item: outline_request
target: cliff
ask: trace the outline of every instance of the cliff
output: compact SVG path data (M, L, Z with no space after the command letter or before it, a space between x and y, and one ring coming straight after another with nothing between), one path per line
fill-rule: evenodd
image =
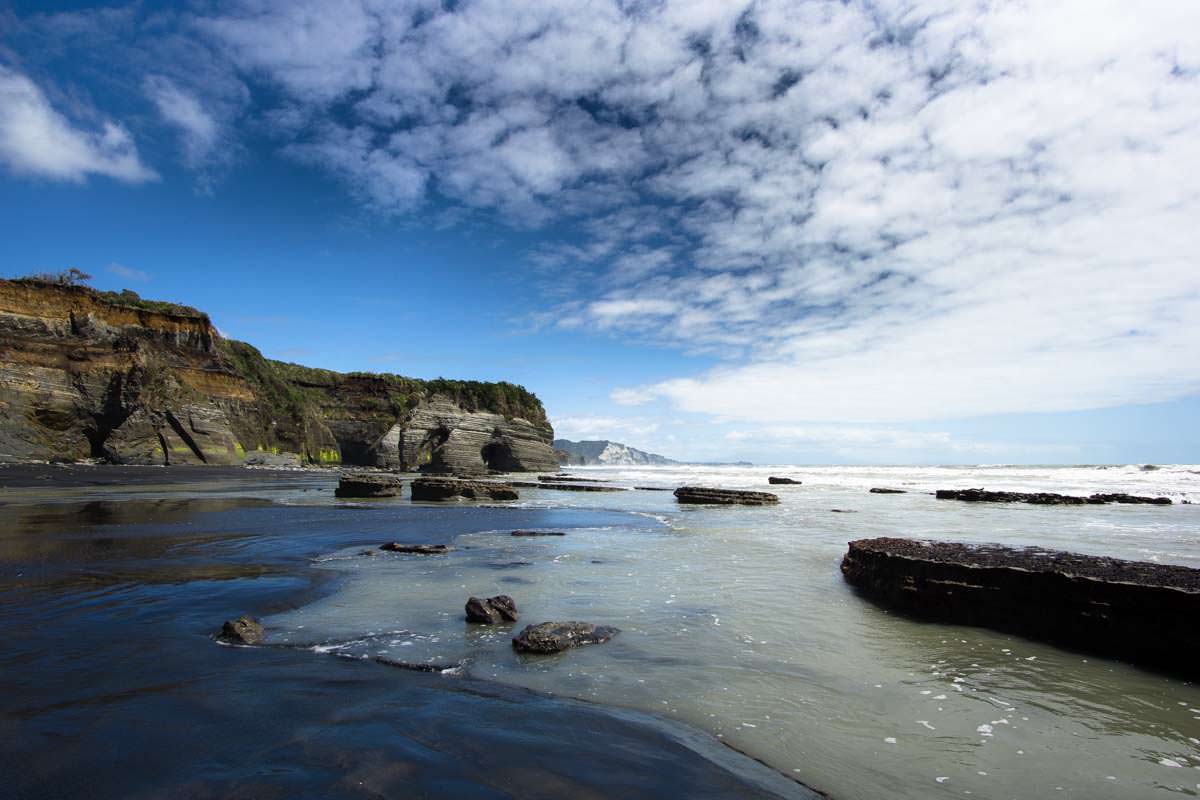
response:
M644 452L620 443L604 440L594 441L588 440L577 442L564 439L555 439L553 445L560 464L580 466L591 465L671 465L681 463L656 454Z
M296 452L310 463L335 463L461 473L556 469L557 462L550 444L554 434L539 400L523 388L512 384L443 380L425 381L393 375L343 374L269 360L248 344L222 338L206 314L189 307L143 300L132 292L114 293L28 280L0 281L0 460L75 460L94 458L130 464L236 464L251 450Z

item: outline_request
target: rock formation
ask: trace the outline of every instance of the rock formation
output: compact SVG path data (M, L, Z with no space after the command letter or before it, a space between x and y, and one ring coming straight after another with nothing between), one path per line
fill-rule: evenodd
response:
M465 604L466 621L479 624L498 624L517 621L519 617L514 601L510 596L502 595L485 599L471 596Z
M559 652L582 645L606 642L619 632L617 628L610 626L598 626L590 623L572 622L547 622L528 626L513 638L513 648L521 652L546 654Z
M1022 503L1041 505L1091 505L1115 503L1122 504L1139 504L1169 505L1173 502L1167 497L1152 497L1136 496L1123 493L1094 494L1087 497L1065 495L1053 493L1026 493L1002 491L990 491L982 489L967 489L963 490L937 490L935 498L975 502Z
M128 464L241 464L248 451L297 453L305 462L482 474L488 471L556 470L552 429L536 396L513 384L445 380L423 381L393 375L345 374L268 360L250 345L223 338L205 314L187 306L144 300L131 292L100 292L84 287L25 280L0 280L0 461L101 459Z
M225 621L221 631L218 635L218 639L231 644L252 645L261 643L265 637L264 627L256 620L248 616L244 615L236 619Z
M985 626L1180 672L1194 679L1200 676L1200 662L1185 654L1200 652L1200 570L1187 567L1116 559L1031 548L1017 549L1000 546L881 538L850 542L841 569L846 580L871 599L914 615L953 623Z
M404 554L425 555L439 555L446 554L454 549L446 544L406 544L395 542L391 542L380 546L380 550Z
M518 499L518 493L506 484L436 477L426 477L413 480L410 497L414 501L443 501L460 497L468 499L514 500Z
M336 497L363 498L396 497L401 494L403 487L403 480L398 476L386 473L361 473L342 476L335 491Z
M679 503L690 504L711 504L728 505L732 504L753 505L775 504L779 502L778 496L770 493L753 491L733 490L688 486L675 489L674 495Z
M803 483L801 481L786 477L780 477L770 476L768 479L768 483L772 485L799 485Z
M907 490L881 487L874 487L869 490L869 493L878 494L902 494L907 493Z

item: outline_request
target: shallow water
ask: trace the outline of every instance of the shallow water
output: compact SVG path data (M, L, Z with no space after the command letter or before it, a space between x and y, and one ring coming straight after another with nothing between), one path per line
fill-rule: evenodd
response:
M152 469L0 469L0 628L0 797L480 797L664 797L677 792L692 796L806 796L802 788L692 728L642 714L574 702L467 677L422 674L290 649L221 647L210 638L222 620L247 612L262 615L317 602L334 588L333 573L311 566L323 553L398 538L413 542L433 541L449 530L469 533L493 526L497 512L518 525L607 524L617 515L582 510L352 505L334 501L330 475L271 475L246 471L170 471L159 479Z
M971 796L988 798L1074 796L1127 798L1200 794L1200 688L1177 679L987 630L917 622L888 613L859 597L844 584L837 567L850 539L882 535L1027 544L1200 567L1200 507L978 505L936 500L923 492L958 487L1065 492L1124 491L1200 500L1198 468L883 468L774 468L574 469L624 486L696 484L764 489L768 473L797 477L804 485L773 487L783 500L776 508L679 508L669 492L588 493L521 490L524 509L580 509L603 515L602 523L562 524L566 537L513 538L518 509L493 510L489 530L460 531L449 525L442 540L457 548L446 556L363 555L361 546L336 549L319 557L316 567L340 579L336 593L266 620L274 640L352 656L383 656L406 661L467 662L467 674L498 682L660 714L699 727L787 774L840 798ZM510 630L467 626L460 611L468 594L514 596L526 622L573 619L618 625L623 632L611 642L548 658L516 656L509 645ZM909 489L905 495L868 495L870 485ZM381 515L406 503L380 503Z

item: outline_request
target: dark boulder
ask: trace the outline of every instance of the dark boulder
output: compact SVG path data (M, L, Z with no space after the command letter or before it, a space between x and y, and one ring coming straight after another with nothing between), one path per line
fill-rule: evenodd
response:
M401 494L403 486L403 481L399 476L386 473L360 473L342 476L334 495L343 498L368 498L395 497Z
M518 620L518 613L513 599L505 594L485 599L471 596L465 604L466 618L468 622L483 624L500 624L506 622L514 622Z
M984 626L1182 673L1191 679L1200 678L1200 662L1184 654L1200 652L1200 569L1031 548L881 538L852 541L841 566L845 580L871 599L916 616L952 623Z
M429 555L438 555L445 554L455 549L445 544L404 544L396 542L391 542L380 546L380 550L404 554Z
M768 478L768 483L772 485L799 485L803 483L801 481L786 477L778 477L772 476Z
M936 499L975 502L1014 503L1023 503L1039 505L1094 505L1114 503L1137 504L1169 505L1173 502L1167 497L1150 497L1136 496L1122 493L1096 494L1087 497L1048 493L1027 493L1004 491L990 491L982 489L943 489L936 492Z
M610 626L599 626L588 623L574 622L546 622L540 624L527 626L512 640L514 649L520 652L544 654L556 653L578 646L606 642L619 632L617 628Z
M869 490L870 493L877 494L903 494L908 492L905 490L890 488L874 487Z
M764 492L720 489L690 486L686 486L675 489L674 495L679 503L690 504L710 504L727 505L731 504L760 505L778 503L779 499L777 495Z
M220 640L231 644L248 645L260 644L265 639L265 630L259 622L251 617L244 615L236 619L225 621L218 637Z
M565 532L559 531L516 530L511 532L510 536L519 537L558 537L565 536Z
M518 494L510 485L506 484L438 477L423 477L413 480L411 491L412 501L444 501L459 497L477 500L518 500Z

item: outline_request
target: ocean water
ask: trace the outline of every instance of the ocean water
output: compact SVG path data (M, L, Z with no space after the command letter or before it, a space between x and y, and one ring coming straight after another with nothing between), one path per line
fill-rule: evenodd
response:
M913 621L868 602L845 585L838 566L850 539L886 535L1041 546L1200 567L1200 504L1200 467L779 467L575 468L571 472L618 487L703 485L775 491L782 503L769 507L679 507L669 491L569 492L524 488L517 503L412 504L405 498L360 502L335 500L333 474L264 471L52 469L15 482L0 473L0 581L0 795L20 796L529 796L804 796L796 780L837 797L1129 798L1200 795L1200 687L1170 676L988 630ZM969 487L1083 494L1115 491L1170 496L1176 505L1045 507L936 501L933 489ZM568 619L616 625L622 632L610 642L548 657L518 656L509 639L525 623ZM467 596L514 596L523 617L515 627L466 625L461 610ZM210 639L220 621L246 611L265 621L270 648L223 648ZM393 541L453 544L445 556L417 557L377 552L378 543ZM443 675L389 669L369 660L375 657L461 666ZM563 537L516 538L513 529L563 530ZM768 474L799 478L800 486L766 486ZM873 485L906 489L907 495L870 495Z
M353 658L378 656L411 662L462 663L464 674L494 682L656 714L697 728L836 798L927 797L1033 798L1063 796L1129 798L1200 794L1200 687L1125 664L983 629L933 624L900 617L859 597L843 582L838 565L851 539L887 535L1047 547L1200 567L1200 505L1200 467L1102 467L852 468L780 467L580 468L571 473L625 487L693 484L775 491L782 501L774 507L684 507L667 491L592 493L524 489L517 505L493 510L494 526L467 532L447 527L441 540L457 549L445 556L364 555L360 546L322 553L313 566L336 577L338 589L320 600L266 619L274 641ZM970 487L1083 494L1114 491L1171 496L1171 507L1111 506L1045 507L936 501L929 493L936 489ZM517 655L508 640L521 625L550 620L579 620L615 625L623 631L613 641L548 658ZM578 509L603 517L604 524L563 525L564 537L515 538L516 513L539 509ZM468 626L461 611L468 595L514 597L523 619L512 628ZM766 486L768 474L803 480L800 486ZM870 495L872 485L906 489L907 495Z

